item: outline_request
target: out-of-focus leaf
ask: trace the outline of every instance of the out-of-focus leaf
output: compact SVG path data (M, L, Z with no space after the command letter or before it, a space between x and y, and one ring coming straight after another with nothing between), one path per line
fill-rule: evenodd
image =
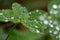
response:
M6 40L7 36L7 35L4 31L2 27L0 25L0 40Z
M30 31L26 33L18 31L19 30L14 29L9 32L9 36L7 40L35 40L39 38L39 40L41 36L42 37L42 34L38 34L30 32ZM42 39L43 38L41 38L41 39Z

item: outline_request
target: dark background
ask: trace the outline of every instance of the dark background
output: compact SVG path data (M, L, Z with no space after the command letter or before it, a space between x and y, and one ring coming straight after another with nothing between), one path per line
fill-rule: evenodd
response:
M16 2L22 5L23 6L25 6L29 11L37 9L41 9L42 10L47 11L47 7L49 2L51 2L51 0L0 0L0 9L11 9L12 3Z

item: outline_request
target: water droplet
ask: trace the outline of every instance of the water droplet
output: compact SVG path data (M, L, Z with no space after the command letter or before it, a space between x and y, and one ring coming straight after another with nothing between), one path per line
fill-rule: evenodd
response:
M8 22L8 18L6 16L5 18L5 22Z
M59 7L55 4L53 4L53 8L56 9Z
M49 23L52 23L52 20L50 20Z
M38 18L39 20L43 20L46 19L42 16L39 16Z
M34 21L37 23L39 22L35 19Z
M39 10L36 10L36 12L39 12Z
M58 11L57 10L51 9L50 12L50 14L58 14Z
M50 14L53 14L53 9L51 9L50 12Z
M58 11L53 11L54 14L58 14Z
M27 13L30 14L31 14L31 12Z
M50 25L49 23L50 27L54 27L51 23Z
M36 31L37 33L41 33L40 32L37 28Z
M60 38L60 34L58 37Z
M0 13L0 15L3 15L3 13Z
M11 19L14 19L14 17L11 17Z
M53 34L57 34L57 31L54 31Z
M35 28L38 28L38 26L35 26Z
M44 24L48 24L48 20L44 20Z
M8 22L7 18L5 21L6 22Z
M49 33L52 33L52 30L49 30Z
M56 30L60 30L60 29L57 25L56 28Z

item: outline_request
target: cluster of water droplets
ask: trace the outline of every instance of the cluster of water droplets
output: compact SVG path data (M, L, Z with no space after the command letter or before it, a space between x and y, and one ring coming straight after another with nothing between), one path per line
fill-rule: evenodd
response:
M24 18L28 17L28 19L25 19L20 22L24 25L27 26L31 31L35 31L35 32L40 33L41 31L44 31L47 27L49 27L49 32L51 35L55 35L56 36L56 38L59 38L59 40L60 40L60 25L59 25L58 21L57 21L58 19L55 18L60 17L60 4L55 4L54 2L52 5L49 5L49 8L48 9L49 9L50 16L48 15L49 14L41 10L36 10L28 13L29 16L26 16L27 14L24 14L26 10L23 8L23 10L22 9L17 10L18 8L15 9L13 7L14 13L13 12L8 12L8 11L4 12L4 9L3 12L0 12L0 21L5 21L5 22L8 22L8 21L14 21L15 23L17 21L19 22L18 18L19 19L19 17ZM19 14L16 14L16 13L19 13ZM16 13L15 12L16 11ZM22 11L20 12L20 11ZM20 14L21 13L21 15ZM16 6L16 5L15 5ZM7 12L7 13L6 12ZM24 16L23 16L24 15Z
M60 26L57 20L53 19L53 17L51 15L48 15L48 13L38 10L31 12L29 14L31 17L30 17L30 20L34 20L36 24L36 23L39 24L39 26L35 25L35 28L41 28L41 27L44 27L45 30L47 27L49 27L49 32L51 35L54 35L56 38L59 38L59 40L60 40ZM38 33L41 33L38 30L36 30ZM44 24L42 26L40 26L41 24ZM32 17L35 16L34 18ZM31 25L33 24L31 23ZM33 13L33 16L32 16ZM38 16L36 17L36 16ZM36 15L36 16L35 16Z
M40 33L42 31L43 33L44 29L48 28L44 26L48 25L48 21L46 17L49 15L45 12L41 10L35 10L33 11L28 13L29 15L28 21L29 19L31 21L29 25L31 25L29 26L36 29L34 30L38 33ZM27 21L26 20L26 22L27 22ZM31 31L32 31L32 30L31 29Z
M49 32L51 35L55 35L54 36L59 38L60 40L59 34L60 36L60 26L57 21L54 21L50 24L48 25L50 25Z
M9 21L13 22L17 22L18 20L17 21L18 17L17 19L16 14L13 13L12 10L2 10L0 13L0 21L9 22Z
M12 6L12 10L8 9L4 10L4 9L1 10L0 15L0 21L8 22L9 21L16 23L20 22L21 19L24 19L22 20L27 19L28 15L27 13L27 9L24 7L23 7L20 5L16 3L15 2Z
M49 13L55 17L59 17L60 15L60 3L59 5L60 1L52 1L48 6Z
M49 27L51 27L49 31L51 35L53 35L59 40L60 40L60 1L59 0L55 0L51 2L48 7L49 12L51 17L52 17L52 21L53 21L51 26Z

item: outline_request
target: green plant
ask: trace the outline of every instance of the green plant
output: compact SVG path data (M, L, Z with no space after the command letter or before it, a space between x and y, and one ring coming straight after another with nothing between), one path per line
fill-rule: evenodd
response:
M55 0L53 0L51 3L49 3L49 5L48 5L48 11L49 11L49 14L46 12L41 10L34 10L34 11L28 12L28 10L25 7L23 7L19 4L18 3L14 3L12 4L12 9L5 9L6 10L2 9L2 10L0 10L0 22L6 22L7 23L7 22L11 22L12 26L10 26L6 28L10 28L6 34L6 30L4 32L3 29L5 29L2 25L0 25L1 27L0 28L2 28L0 29L1 30L0 40L60 40L60 21L59 20L60 19L59 17L60 17L59 11L60 11L60 4L59 3L60 1L55 1ZM23 32L20 30L17 29L16 26L19 24L19 25L22 24L24 27L26 27L26 30ZM21 28L21 26L20 27ZM7 35L5 36L5 35ZM2 38L2 37L4 37ZM10 27L11 27L11 28ZM3 38L4 38L4 39Z

